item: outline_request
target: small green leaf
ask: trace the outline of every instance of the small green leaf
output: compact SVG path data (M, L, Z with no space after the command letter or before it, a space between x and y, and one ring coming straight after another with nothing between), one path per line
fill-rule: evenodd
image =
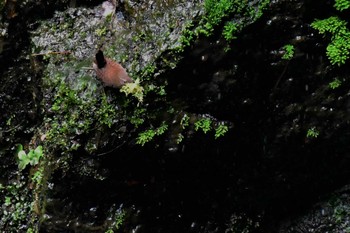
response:
M319 135L319 131L315 128L317 127L311 127L313 128L309 128L307 132L307 135L305 135L309 138L317 138Z
M17 144L16 153L17 154L21 151L23 150L23 145L21 144Z
M221 124L215 129L215 139L216 139L224 135L228 130L229 129L227 125Z
M289 44L288 44L283 47L284 53L282 57L282 59L287 60L291 60L293 58L295 51L295 49L293 45Z
M38 146L34 151L34 153L36 154L36 158L37 157L40 159L42 157L43 153L42 146Z
M20 170L23 170L30 162L29 158L26 156L21 160L20 159L18 166Z
M22 150L18 152L18 156L19 160L22 160L26 158L24 157L28 157L27 156L24 150Z

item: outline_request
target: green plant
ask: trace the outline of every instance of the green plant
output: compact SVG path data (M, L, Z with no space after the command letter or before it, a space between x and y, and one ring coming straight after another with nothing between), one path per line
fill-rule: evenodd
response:
M32 201L30 197L30 190L24 180L27 177L21 176L20 180L12 181L5 185L0 188L0 206L2 206L0 214L0 229L5 230L8 232L19 232L18 229L19 226L27 226L29 229L29 222L31 217L32 211ZM25 229L22 230L25 231Z
M177 145L178 144L182 142L184 138L184 136L180 133L179 132L178 137L176 140Z
M329 86L331 89L335 89L339 87L342 83L338 78L335 78L331 83L330 81Z
M195 37L195 32L192 30L193 24L192 22L187 22L183 31L182 32L180 39L179 39L181 44L184 45L180 48L183 48L185 46L189 46L194 39Z
M225 135L228 130L229 129L227 125L221 124L220 124L216 127L215 132L215 139L216 139L224 135Z
M317 138L319 135L319 131L315 128L317 127L313 127L309 129L308 128L307 135L305 135L309 138Z
M282 57L282 59L287 60L288 60L292 59L294 55L295 49L293 45L288 44L283 47L284 53Z
M105 125L106 125L110 128L115 120L116 116L115 111L116 113L115 107L114 109L113 105L109 104L107 100L107 97L104 93L101 98L101 103L99 107L96 112L96 116L99 122Z
M125 211L121 210L122 211L118 211L115 215L114 221L109 228L105 233L113 233L118 230L119 230L123 223L125 219L125 215L126 215Z
M132 123L135 127L136 128L138 128L138 126L143 124L145 122L144 118L146 117L146 108L137 106L138 107L135 107L133 114L132 113L129 119L131 124Z
M21 170L22 170L29 164L33 166L38 164L40 159L43 155L43 153L42 146L38 146L35 150L31 149L30 150L27 155L26 153L23 149L23 146L20 144L18 147L17 151L18 151L17 155L19 160L18 168Z
M44 168L43 166L39 166L41 167L36 170L31 178L31 179L35 184L40 185L42 184L43 176Z
M335 2L334 6L337 10L342 11L348 9L350 6L350 0L335 0Z
M145 144L146 143L150 141L156 136L162 135L168 129L168 125L164 122L158 128L154 129L150 129L143 132L139 133L136 143L141 145L144 146Z
M235 35L240 29L239 25L237 23L233 22L228 22L224 27L223 31L223 35L227 42L228 40L228 42L233 41L231 40L238 38Z
M139 102L143 102L144 94L144 88L140 85L140 81L141 80L137 79L132 83L128 83L124 85L123 86L120 90L120 91L125 93L127 97L130 94L136 98Z
M200 129L202 129L203 132L206 133L211 130L211 126L212 120L209 118L203 118L199 120L194 123L195 129L197 132Z
M180 126L181 124L182 129L185 129L188 125L189 127L189 121L190 117L186 114L184 114L180 121Z
M346 28L347 22L342 20L335 16L322 20L316 20L310 25L316 29L322 34L330 33L331 37L331 41L327 47L327 55L332 65L337 65L339 66L344 64L349 57L350 53L350 31Z
M218 25L222 20L225 16L226 17L235 10L235 5L240 3L238 2L240 1L224 0L205 0L204 5L204 6L206 13L206 24L204 25L205 31L201 31L206 33L206 35L211 34L214 29L214 26Z
M103 28L99 28L95 30L96 35L101 36L106 35L107 31L107 28L105 27L101 27Z
M56 89L51 99L47 102L46 106L52 106L48 110L51 114L47 114L47 116L44 120L45 124L49 127L45 128L46 140L52 142L47 144L50 147L59 147L66 152L77 150L80 146L79 140L76 140L77 136L88 132L93 129L95 124L103 124L110 126L116 118L117 113L108 102L104 93L99 97L96 93L96 86L88 84L89 79L85 76L80 77L76 79L77 82L73 85L65 79L70 75L62 71L60 72L56 71L54 78L44 80L46 85L54 86ZM72 66L72 64L67 64L67 66Z

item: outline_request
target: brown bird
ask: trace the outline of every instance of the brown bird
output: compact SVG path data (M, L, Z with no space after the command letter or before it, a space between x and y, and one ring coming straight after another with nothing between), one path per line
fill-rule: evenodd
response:
M133 82L133 81L129 76L126 71L121 65L114 61L108 58L106 58L101 50L98 50L98 51L95 56L95 59L93 63L93 67L95 71L98 78L102 80L104 86L108 86L116 88L121 88L124 84Z

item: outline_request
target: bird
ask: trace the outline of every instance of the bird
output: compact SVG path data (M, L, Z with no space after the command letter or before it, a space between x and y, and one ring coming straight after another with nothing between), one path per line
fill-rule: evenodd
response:
M115 88L121 88L124 84L128 83L132 83L133 81L129 76L124 68L118 63L109 58L105 57L102 51L103 50L98 50L97 54L96 52L95 58L93 62L93 69L95 70L96 74L97 77L102 80L103 85Z

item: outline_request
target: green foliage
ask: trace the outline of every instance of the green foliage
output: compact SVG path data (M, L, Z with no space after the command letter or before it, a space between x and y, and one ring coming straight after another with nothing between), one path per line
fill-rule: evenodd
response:
M339 87L340 85L341 87L342 82L337 78L335 78L331 83L330 81L329 86L331 89L335 89Z
M12 121L15 117L15 114L13 114L7 119L6 124L8 126L10 126L12 122Z
M176 141L177 145L178 144L182 142L184 138L183 134L179 133L177 138Z
M332 230L334 231L332 232L344 232L349 233L350 231L350 225L349 221L350 217L350 207L346 198L344 195L337 195L339 196L334 196L329 202L327 208L329 208L331 216L330 217L332 221L336 223L337 228Z
M325 34L327 32L332 34L333 35L343 34L348 32L348 29L346 28L347 22L342 20L335 16L333 16L326 19L320 20L315 20L311 25L314 29L318 30L321 34Z
M130 123L132 123L137 129L137 127L145 122L144 118L146 117L146 108L142 107L136 107L134 110L134 111L130 118L129 117Z
M136 98L139 102L143 102L144 94L144 88L140 85L140 81L141 80L137 79L132 83L127 83L121 87L120 91L125 93L128 96L130 94Z
M18 167L21 171L22 170L29 164L33 166L37 165L38 164L40 159L43 155L42 146L38 146L35 150L30 149L30 150L27 155L26 153L23 149L23 145L22 147L21 143L18 147L18 154L17 154L19 161Z
M335 36L333 41L328 45L327 50L327 55L333 65L335 64L340 65L345 64L346 61L349 57L350 51L349 53L350 47L350 33L347 33L341 36Z
M45 120L46 132L43 133L46 135L45 143L49 146L53 146L55 150L60 149L65 153L77 150L81 145L80 135L87 134L96 129L96 127L107 126L111 128L116 124L123 124L123 122L128 120L137 128L146 122L150 125L153 118L153 114L157 114L159 110L151 112L147 112L146 105L142 104L143 98L145 94L145 90L140 84L137 78L135 82L124 85L121 91L128 95L134 95L140 103L135 104L134 98L117 97L119 99L113 98L120 93L114 93L108 96L109 92L98 92L100 89L95 89L91 85L91 78L88 83L81 83L82 78L78 77L74 77L74 83L66 80L72 80L65 78L71 74L66 74L65 71L54 72L54 78L48 79L50 86L56 86L55 91L46 106L52 106L48 110L48 116ZM142 133L139 139L141 145L153 138L152 131ZM151 90L161 96L165 95L164 86L159 86L151 85ZM92 150L96 150L97 148L92 140L87 143L86 148ZM147 72L153 72L156 67L148 65ZM113 100L118 100L118 105L123 108L117 108ZM160 134L162 128L156 130L156 135ZM70 71L73 68L69 67Z
M283 54L282 59L287 60L288 60L292 59L294 55L295 49L293 45L288 44L283 47L284 52L284 56Z
M215 139L219 138L220 137L225 135L228 130L229 129L227 125L221 124L219 124L215 130Z
M168 126L164 121L161 126L157 128L153 129L150 129L143 132L139 133L136 143L141 145L144 146L145 144L146 143L151 141L155 136L159 136L163 134L168 128Z
M142 71L142 75L140 76L145 77L149 77L153 75L156 69L156 66L151 64L147 65Z
M42 185L43 176L44 168L45 167L39 166L41 167L36 170L31 178L32 181L37 185Z
M346 26L347 22L338 18L334 16L323 20L317 20L312 23L311 26L316 29L322 34L326 34L327 33L331 34L331 41L327 48L327 55L332 65L336 64L339 66L344 64L349 57L350 53L350 32Z
M305 135L309 138L317 138L319 135L319 131L315 128L317 127L313 127L309 129L308 128L307 135Z
M214 28L218 26L227 19L231 21L226 23L222 32L223 37L229 42L236 38L236 34L249 22L255 21L257 19L262 15L262 10L266 8L270 1L271 0L263 0L258 2L257 7L251 5L248 1L244 0L204 0L204 7L205 13L203 17L195 29L193 22L188 22L185 26L183 30L182 35L180 39L181 46L179 46L175 49L181 52L184 50L184 47L189 46L199 35L203 35L208 37L214 33ZM245 20L231 20L236 15L245 17Z
M185 46L189 46L194 39L195 37L195 32L192 30L193 24L192 22L189 22L185 24L185 28L182 32L182 34L179 40L181 41L179 42L183 45L182 48Z
M152 92L153 92L160 96L165 96L166 94L165 87L166 87L165 85L157 86L153 84L149 84L147 87L147 93Z
M125 220L125 215L126 215L125 211L121 210L123 211L118 211L115 215L114 221L109 228L105 233L114 233L118 231L122 225Z
M240 29L239 25L236 23L232 22L228 22L224 27L223 31L223 35L227 42L228 40L228 42L233 41L231 40L238 38L235 35Z
M350 6L350 0L335 0L335 2L334 6L337 10L342 11L348 9Z
M188 125L189 127L189 119L190 119L188 115L186 114L184 114L180 121L180 126L183 128L181 129L185 129Z
M5 230L8 232L23 232L19 230L19 226L25 226L29 227L28 224L30 221L32 210L32 200L29 199L29 189L24 181L13 181L8 184L0 187L0 206L2 206L0 214L0 229Z
M96 114L96 116L98 120L98 122L108 126L109 128L112 126L113 122L115 119L115 111L116 111L113 105L109 104L107 100L107 96L105 95L104 94L101 98L101 104L99 109L97 109Z
M105 27L101 27L103 28L99 28L95 30L96 35L101 36L102 36L106 35L107 31L107 28Z
M224 19L229 17L233 15L233 14L245 16L250 20L254 21L262 15L262 10L268 5L270 1L268 0L261 1L258 6L258 10L250 6L246 0L205 0L204 6L206 13L204 19L204 26L198 28L198 32L207 36L211 35L214 31L214 27L220 24ZM242 29L244 22L234 23L236 22L230 22L225 25L223 32L224 37L229 41L235 38L233 33L236 33Z
M212 120L209 118L203 118L199 120L194 123L195 129L197 132L200 129L202 129L203 132L206 133L211 130L211 126Z
M206 12L206 24L204 25L205 31L206 29L206 34L210 33L211 34L214 29L214 26L218 25L222 20L223 18L228 16L228 15L234 11L235 7L235 6L239 4L239 1L229 0L205 0L204 5Z
M78 85L76 84L73 89L68 82L64 81L66 74L56 74L56 91L49 104L52 102L51 108L47 111L54 114L49 114L45 120L45 124L47 125L46 140L53 142L48 144L48 146L60 147L62 149L66 152L77 150L80 146L79 141L74 139L79 135L89 132L93 128L93 124L104 124L110 127L116 116L116 112L113 108L107 101L105 94L102 94L101 100L92 95L93 88L89 89L86 82L82 82Z

